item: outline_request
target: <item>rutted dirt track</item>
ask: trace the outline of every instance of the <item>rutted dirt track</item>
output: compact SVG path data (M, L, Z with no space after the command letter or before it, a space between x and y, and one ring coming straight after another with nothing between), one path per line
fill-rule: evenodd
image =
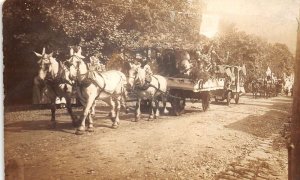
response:
M212 104L208 112L202 112L200 103L188 104L186 113L180 117L170 116L163 116L153 121L147 121L147 116L137 123L133 121L133 113L121 115L121 126L117 129L110 129L111 121L106 117L108 113L107 108L97 107L97 114L95 120L95 132L77 136L71 125L71 121L65 110L61 109L57 112L58 125L56 130L49 129L50 110L25 110L9 108L5 114L5 145L6 179L16 178L35 179L164 179L275 179L287 179L287 153L284 140L279 134L283 127L283 123L287 122L290 115L292 98L288 97L278 97L270 99L254 99L250 96L243 96L239 105L232 104L229 108L224 104Z

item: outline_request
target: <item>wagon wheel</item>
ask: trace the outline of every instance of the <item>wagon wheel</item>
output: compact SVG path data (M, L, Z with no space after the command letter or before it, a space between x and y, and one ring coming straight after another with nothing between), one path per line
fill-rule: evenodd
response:
M202 107L203 111L207 111L208 107L209 109L210 100L210 96L209 92L205 92L202 96Z
M175 116L179 116L180 115L184 112L185 105L185 101L184 97L183 99L175 98L177 99L173 99L171 102L172 110L173 111Z
M236 94L235 99L235 103L238 104L239 102L239 94L240 93Z
M227 94L227 104L229 107L230 103L232 94L233 93L229 91Z

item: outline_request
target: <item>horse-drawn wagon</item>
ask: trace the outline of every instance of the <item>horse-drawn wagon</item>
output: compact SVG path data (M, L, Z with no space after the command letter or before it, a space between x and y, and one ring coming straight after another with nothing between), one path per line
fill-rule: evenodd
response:
M216 102L226 100L227 105L229 105L230 104L232 99L234 99L236 104L240 103L239 102L240 95L243 93L245 93L244 86L243 78L240 73L242 72L245 76L246 74L246 70L244 66L236 66L220 65L219 67L223 66L223 69L227 69L227 72L224 79L225 83L224 82L224 87L221 89L217 89L212 91L212 95L214 98Z
M168 91L169 102L171 103L172 109L175 115L180 115L184 111L186 99L188 98L194 100L201 100L202 102L202 107L204 112L208 109L210 102L210 91L221 89L223 89L224 85L224 79L222 78L216 78L212 79L212 78L209 79L205 82L201 79L195 82L193 80L185 78L181 78L167 77Z

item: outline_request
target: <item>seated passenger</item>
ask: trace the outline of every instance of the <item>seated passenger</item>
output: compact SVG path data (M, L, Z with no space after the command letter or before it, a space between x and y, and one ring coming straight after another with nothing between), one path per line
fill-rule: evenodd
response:
M143 88L146 89L148 88L151 82L151 78L152 80L151 75L152 77L153 73L149 64L148 63L147 59L142 57L141 54L137 53L136 55L136 59L135 57L136 61L134 61L138 64L140 64L141 68L145 69L146 73L145 80L145 84Z
M212 65L209 71L211 76L215 78L216 78L218 73L219 73L219 70L216 62L214 61L213 60Z
M101 63L99 59L97 57L93 56L91 56L90 59L90 63L88 63L88 66L89 70L93 71L97 71L99 73L106 71L105 65Z

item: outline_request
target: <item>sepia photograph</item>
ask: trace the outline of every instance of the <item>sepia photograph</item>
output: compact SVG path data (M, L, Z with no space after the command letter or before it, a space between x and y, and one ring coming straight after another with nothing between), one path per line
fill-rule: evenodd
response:
M300 0L6 0L2 3L2 27L4 106L3 116L4 150L4 180L56 180L85 179L89 180L126 179L148 180L157 179L171 180L175 179L216 180L300 180Z

